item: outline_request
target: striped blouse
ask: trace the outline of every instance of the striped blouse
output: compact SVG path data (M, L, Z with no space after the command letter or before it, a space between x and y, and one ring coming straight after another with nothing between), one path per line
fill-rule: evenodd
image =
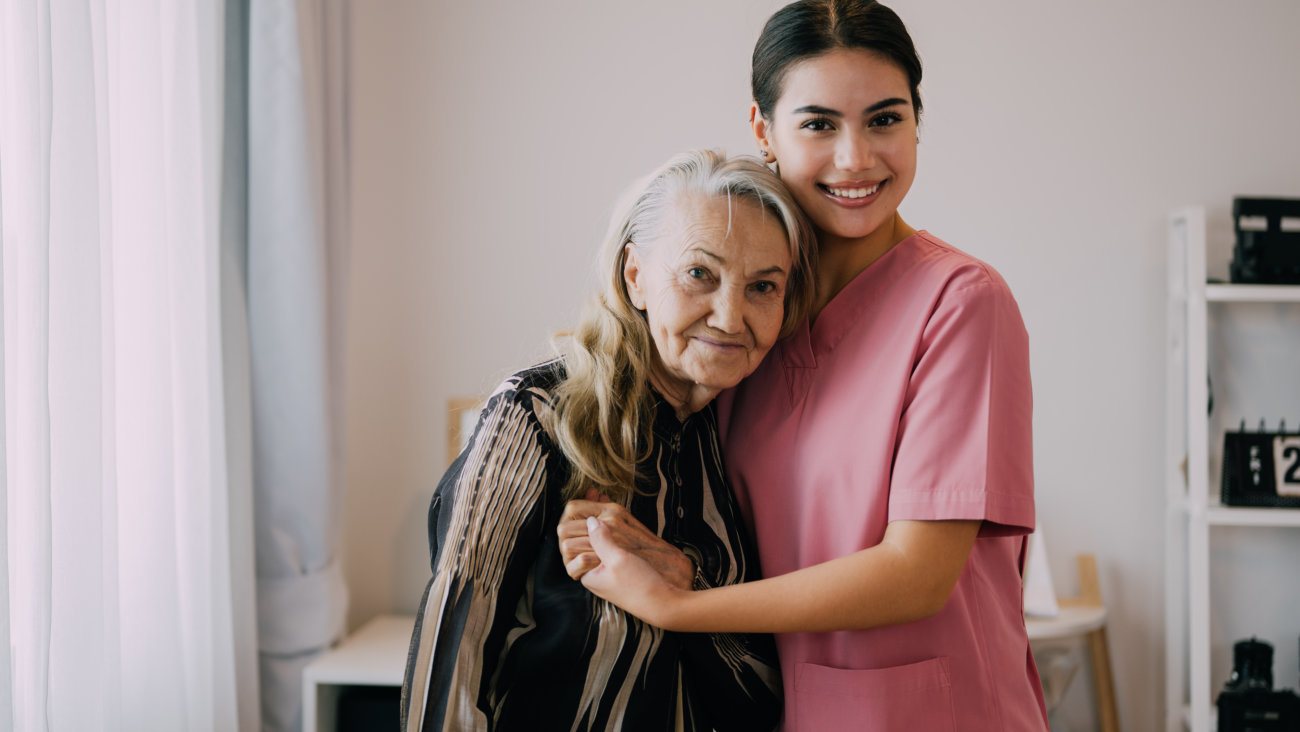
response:
M630 730L771 730L777 725L780 709L780 676L770 635L674 633L650 626L593 595L566 574L556 536L569 464L551 437L550 392L563 377L562 364L552 361L512 375L488 399L469 443L438 484L428 515L433 576L420 603L407 664L402 699L403 732L442 730ZM759 578L756 556L723 471L713 406L678 421L672 408L660 400L651 454L640 465L640 490L629 507L635 518L698 561L697 586L730 584Z

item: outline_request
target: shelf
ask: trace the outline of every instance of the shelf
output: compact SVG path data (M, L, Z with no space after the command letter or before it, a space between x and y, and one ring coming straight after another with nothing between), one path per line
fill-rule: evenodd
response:
M1237 284L1206 284L1205 289L1206 300L1210 302L1300 302L1300 285L1259 285Z
M1206 224L1204 208L1192 206L1172 212L1168 218L1165 482L1166 507L1165 732L1212 732L1216 728L1214 700L1222 684L1215 684L1214 666L1222 663L1223 634L1236 598L1223 598L1214 592L1214 582L1243 558L1214 550L1217 539L1236 544L1254 540L1249 529L1300 529L1300 509L1225 506L1220 502L1216 447L1221 435L1210 436L1211 422L1204 407L1209 401L1210 367L1226 368L1219 380L1239 388L1240 397L1261 404L1260 391L1268 385L1251 383L1255 371L1223 349L1230 336L1245 335L1237 318L1219 316L1237 313L1234 303L1277 305L1278 316L1265 327L1249 331L1255 342L1267 342L1287 354L1272 363L1283 364L1294 360L1289 349L1296 345L1295 304L1300 304L1300 285L1249 285L1206 281ZM1271 378L1294 383L1285 368L1268 369ZM1277 402L1288 412L1295 401L1288 390ZM1278 584L1294 585L1283 569ZM1241 527L1244 531L1215 530L1219 527ZM1215 612L1225 612L1224 618L1212 617Z
M1213 503L1205 513L1208 524L1219 526L1299 527L1300 527L1300 509L1288 508L1263 508L1231 507Z
M1213 526L1294 527L1300 527L1300 509L1292 508L1243 507L1226 506L1216 500L1206 506L1202 513L1207 524ZM1191 502L1184 498L1169 504L1169 510L1186 515L1191 509Z

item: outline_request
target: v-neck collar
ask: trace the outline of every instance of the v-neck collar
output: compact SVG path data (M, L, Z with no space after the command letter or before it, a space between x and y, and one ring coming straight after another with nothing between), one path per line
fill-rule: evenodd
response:
M923 229L900 241L846 284L823 308L813 323L806 319L783 343L782 362L787 369L816 369L820 360L836 347L881 294L881 284L891 281L898 275L895 260L900 259L899 250L913 245L917 239L929 236Z

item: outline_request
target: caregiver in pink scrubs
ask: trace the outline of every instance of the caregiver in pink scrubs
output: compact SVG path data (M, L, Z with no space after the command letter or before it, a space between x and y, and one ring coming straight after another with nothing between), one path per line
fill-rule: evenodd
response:
M897 212L916 174L921 66L905 26L893 11L871 0L804 0L787 6L770 18L753 53L751 123L761 153L776 169L817 229L821 263L813 318L773 348L765 362L720 407L727 471L756 537L765 580L721 588L685 591L665 583L624 538L618 505L583 501L569 505L569 521L560 530L569 571L595 593L657 626L676 631L777 632L786 703L783 730L829 730L1046 730L1046 712L1023 620L1021 574L1026 535L1033 530L1032 407L1027 336L1016 301L995 269L903 220Z

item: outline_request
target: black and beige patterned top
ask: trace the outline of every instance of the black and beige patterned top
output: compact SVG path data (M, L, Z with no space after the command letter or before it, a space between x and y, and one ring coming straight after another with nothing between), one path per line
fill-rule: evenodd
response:
M780 709L780 676L770 635L673 633L650 626L593 595L566 574L555 529L564 507L563 491L570 465L552 439L550 393L563 376L562 365L554 360L513 375L488 399L469 443L443 477L432 500L428 517L433 575L421 601L409 652L402 698L403 732L495 730L627 731L770 730L777 725ZM698 561L697 586L730 584L759 578L755 555L724 472L712 405L679 423L672 408L660 399L651 454L639 465L641 482L629 510L641 522Z

